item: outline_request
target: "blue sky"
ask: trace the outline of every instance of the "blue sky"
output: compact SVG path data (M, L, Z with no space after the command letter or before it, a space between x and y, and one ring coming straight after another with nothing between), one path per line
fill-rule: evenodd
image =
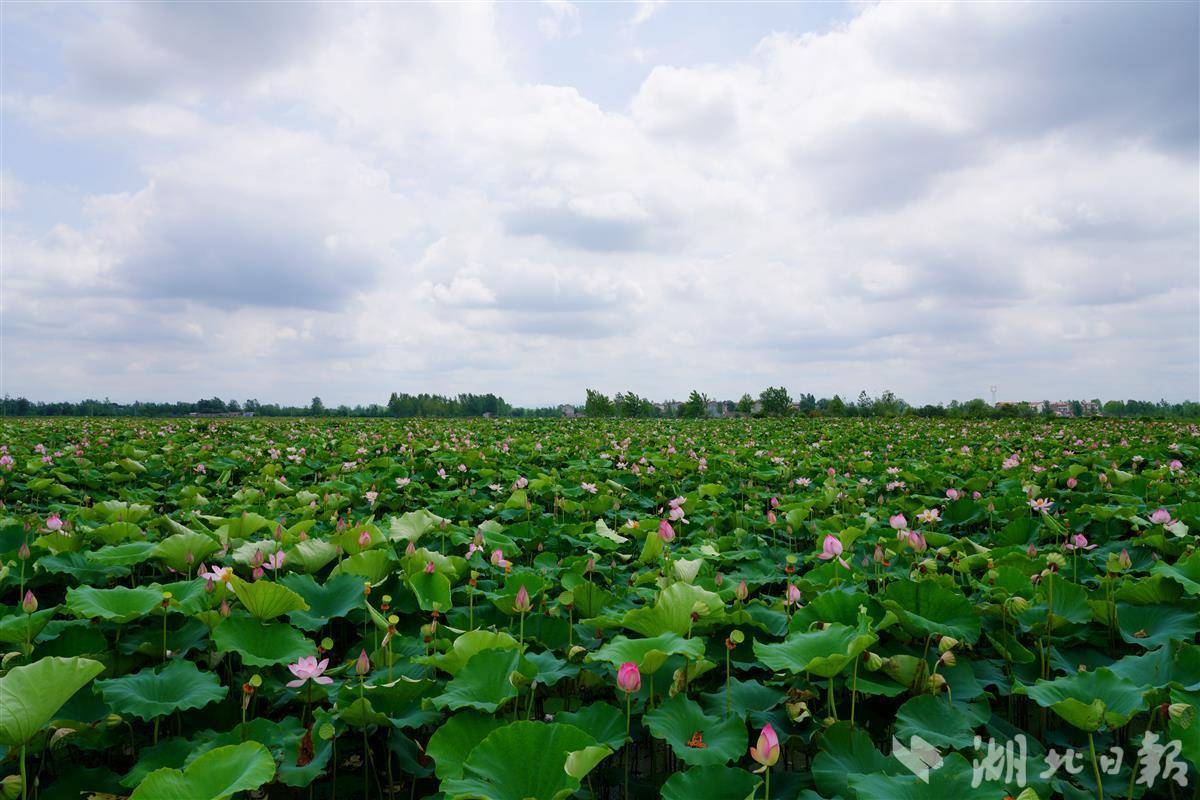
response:
M668 399L696 388L724 398L776 384L824 396L890 389L915 403L986 396L994 383L1003 399L1200 397L1199 7L1194 3L544 3L496 4L3 4L3 20L3 392L39 398L181 399L215 395L299 403L318 393L330 404L381 401L390 391L495 391L522 405L579 400L586 386Z

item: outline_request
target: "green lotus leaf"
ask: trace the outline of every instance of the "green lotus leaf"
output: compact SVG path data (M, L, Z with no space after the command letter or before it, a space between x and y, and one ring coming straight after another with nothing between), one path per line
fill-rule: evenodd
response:
M580 781L597 762L611 752L607 747L597 747L589 734L571 725L522 721L508 724L493 731L471 750L463 765L463 777L444 781L442 788L447 800L464 800L468 798L485 798L489 800L560 800L580 789Z
M555 721L572 725L586 731L594 737L599 744L605 745L615 750L619 749L625 741L625 712L604 702L592 702L582 707L576 712L561 712L555 716Z
M715 691L701 695L702 701L707 713L723 717L727 708L743 720L752 714L762 714L776 707L786 699L786 694L778 689L766 686L756 681L743 681L734 677L729 681L728 703L724 684Z
M487 716L472 712L463 712L450 717L431 736L425 749L427 754L434 759L436 765L435 769L437 777L442 780L463 777L463 765L470 752L493 731L506 723L496 716ZM561 721L570 723L569 719ZM622 741L624 733L622 726Z
M691 767L687 771L673 773L662 786L660 795L663 800L753 800L763 779L740 768L717 765Z
M154 551L155 557L162 559L169 566L181 574L190 568L194 569L221 546L210 536L192 531L174 534L160 541Z
M822 629L789 634L782 643L768 644L755 641L753 647L755 655L767 666L776 671L788 671L796 674L811 673L821 677L830 678L838 674L858 656L877 641L878 637L861 627L854 628L838 623L833 623Z
M115 587L108 589L99 589L85 586L67 590L65 605L77 618L99 618L119 623L124 623L141 618L149 614L163 602L163 593L147 587Z
M317 572L337 557L337 546L325 540L310 538L305 540L299 541L285 551L287 568L300 572L309 573Z
M895 613L906 628L926 635L931 634L950 636L967 643L973 643L979 639L981 624L980 619L972 603L959 592L932 581L894 581L888 584L884 594L884 605Z
M308 605L307 610L296 610L288 613L291 623L306 630L317 631L329 623L333 619L345 617L350 611L363 605L365 581L361 576L342 574L331 577L320 585L311 575L290 574L281 578L279 582L299 595Z
M977 722L973 715L966 713L959 703L949 702L945 699L931 695L920 695L907 700L895 713L895 735L905 743L914 735L919 735L932 745L954 749L972 746L974 734L973 730Z
M707 715L699 704L684 695L679 694L644 715L643 719L653 736L666 741L680 760L692 766L711 765L722 765L746 755L748 746L748 735L744 722L736 716L723 720ZM688 746L698 732L706 748Z
M704 655L704 643L698 639L686 639L674 633L665 633L654 637L639 639L630 639L623 635L619 635L595 652L588 655L587 660L605 662L612 664L617 667L626 662L634 662L644 674L653 674L673 655L681 655L691 660L698 660Z
M490 713L495 712L501 705L517 696L518 692L511 675L520 667L520 651L510 649L488 649L474 654L447 684L443 693L431 700L437 708L456 710L463 708L471 708Z
M860 728L853 727L847 722L839 722L829 728L822 734L819 745L820 751L813 759L811 770L814 782L824 796L849 796L848 779L851 775L872 774L892 774L903 768L895 761L881 754L868 734Z
M1026 694L1041 706L1050 708L1067 722L1084 731L1096 731L1106 726L1116 728L1128 722L1134 714L1146 708L1143 690L1129 680L1119 677L1106 667L1093 671L1087 671L1049 681L1040 680L1033 686L1025 688Z
M358 575L364 577L373 586L378 585L391 574L392 562L390 554L383 549L374 549L365 551L342 559L336 567L331 571L330 576L342 574Z
M448 652L430 657L419 659L420 663L430 664L452 675L456 675L473 655L488 649L519 649L518 639L503 631L476 630L463 633L456 637Z
M416 543L422 536L449 521L432 513L425 509L420 509L390 520L386 536L390 541L403 541Z
M251 666L267 666L293 662L302 656L309 656L315 654L315 644L299 631L285 623L265 623L247 616L234 616L220 623L213 631L213 642L218 652L236 652L244 664Z
M0 643L11 644L24 644L27 640L31 641L35 640L45 627L50 623L58 608L58 606L36 611L32 614L27 614L19 609L0 617Z
M621 622L623 627L649 637L654 637L668 632L683 636L693 631L693 626L717 623L723 616L724 604L719 595L696 586L681 582L673 584L662 591L652 607L631 610L625 614ZM699 615L701 621L694 624L692 619L693 611Z
M1178 559L1174 564L1169 564L1165 561L1159 561L1154 564L1151 569L1152 574L1164 576L1173 580L1179 584L1187 594L1193 596L1200 595L1200 549L1187 557Z
M1136 606L1117 603L1118 626L1124 641L1148 649L1152 649L1168 644L1173 641L1190 641L1200 629L1200 613L1176 606L1157 605L1149 606Z
M304 598L283 584L265 579L249 582L235 576L232 580L232 587L238 599L253 616L261 620L269 620L284 614L296 611L308 611L309 607Z
M444 611L452 607L450 579L441 572L426 573L422 571L409 576L406 580L416 597L420 608L424 611Z
M183 770L164 768L156 770L145 777L132 794L130 800L221 800L240 792L256 790L275 776L276 762L269 750L259 742L249 741L240 744L223 746L212 749L199 756Z
M0 745L13 747L25 744L43 729L70 698L106 668L101 662L84 658L47 657L26 665L14 667L0 677Z
M227 694L227 688L222 686L218 677L213 672L203 672L191 661L175 660L160 668L146 668L137 673L113 679L97 681L96 687L110 707L119 713L133 715L147 721L179 710L200 708L224 698Z
M103 547L97 550L85 553L86 558L90 561L103 566L130 566L145 562L151 558L156 548L154 543L147 541L135 541Z

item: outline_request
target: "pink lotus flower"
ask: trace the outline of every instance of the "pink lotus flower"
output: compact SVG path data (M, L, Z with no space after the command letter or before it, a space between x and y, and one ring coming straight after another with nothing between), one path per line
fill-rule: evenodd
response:
M63 522L57 513L52 513L46 518L45 525L48 530L54 532L58 531L63 528Z
M433 574L435 571L435 565L431 562L426 562L423 568L423 572L426 574Z
M524 614L532 610L532 606L530 596L526 587L523 584L519 589L513 603L513 610Z
M508 570L511 566L511 562L504 558L503 555L502 550L496 549L491 553L490 560L493 565Z
M827 534L823 541L822 551L818 556L819 559L826 560L836 559L845 567L849 569L849 564L841 556L843 549L842 544L838 538L831 534Z
M641 688L641 676L638 666L633 662L625 662L620 667L617 674L617 683L620 689L629 694L636 692Z
M266 557L265 562L267 568L274 570L280 569L283 565L286 557L284 551L280 550Z
M1027 501L1030 508L1036 511L1043 512L1048 512L1054 505L1053 501L1045 498L1037 498Z
M780 756L780 745L777 735L769 723L761 729L756 745L750 747L749 754L754 761L765 767L770 767L777 763Z
M1077 487L1078 482L1075 477L1071 477L1066 480L1066 485L1068 489L1073 489Z
M288 669L297 677L285 685L290 688L297 688L303 685L306 681L311 680L315 683L323 685L332 684L332 678L322 675L328 666L328 658L322 659L318 662L315 656L308 657L300 657L296 663L288 665Z
M364 527L357 538L357 542L360 548L367 548L371 543L371 537L369 529Z
M1084 534L1080 533L1077 533L1073 535L1072 534L1070 542L1064 547L1069 550L1074 550L1079 549L1090 550L1095 549L1098 545L1089 545L1088 540Z
M658 529L658 535L664 542L669 543L675 538L676 534L670 523L666 520L661 520Z
M777 497L772 497L770 500L770 504L771 508L779 508L780 503Z
M915 552L920 553L925 552L927 548L927 543L924 536L918 531L910 531L907 537L907 541L910 546Z
M892 528L898 530L905 530L908 526L908 522L903 514L897 514L889 517L889 523Z
M962 495L958 490L953 488L948 488L945 493L947 498L953 501L959 499Z
M1170 513L1164 508L1159 508L1150 515L1150 522L1154 524L1167 526L1172 523L1172 519Z
M207 582L206 590L211 591L217 583L221 582L225 583L227 589L232 589L231 580L233 574L231 569L227 567L215 567L211 569L201 562L197 576L206 580Z
M789 606L800 604L802 596L800 590L795 584L789 583L787 587L785 603Z
M773 525L776 523L777 519L774 511L767 511L767 521L769 525Z

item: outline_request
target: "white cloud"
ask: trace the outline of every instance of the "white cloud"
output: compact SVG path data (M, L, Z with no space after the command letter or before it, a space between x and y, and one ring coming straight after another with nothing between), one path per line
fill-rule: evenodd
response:
M569 37L578 36L582 30L580 14L578 7L567 0L542 0L542 4L546 9L548 13L540 17L537 22L538 30L548 39L559 39Z

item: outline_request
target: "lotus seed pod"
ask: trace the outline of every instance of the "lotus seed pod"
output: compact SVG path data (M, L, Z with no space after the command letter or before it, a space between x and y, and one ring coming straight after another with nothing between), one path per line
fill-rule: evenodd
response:
M956 639L949 636L943 636L939 641L939 648L940 652L944 653L958 646L961 643Z
M866 661L865 666L868 671L877 671L885 665L885 660L879 655L869 651L866 655Z
M1197 714L1197 710L1195 706L1187 703L1173 703L1168 706L1168 715L1171 721L1174 722L1184 729L1190 728L1195 719Z
M1060 568L1060 569L1066 565L1066 558L1060 553L1049 553L1046 558L1048 564Z

